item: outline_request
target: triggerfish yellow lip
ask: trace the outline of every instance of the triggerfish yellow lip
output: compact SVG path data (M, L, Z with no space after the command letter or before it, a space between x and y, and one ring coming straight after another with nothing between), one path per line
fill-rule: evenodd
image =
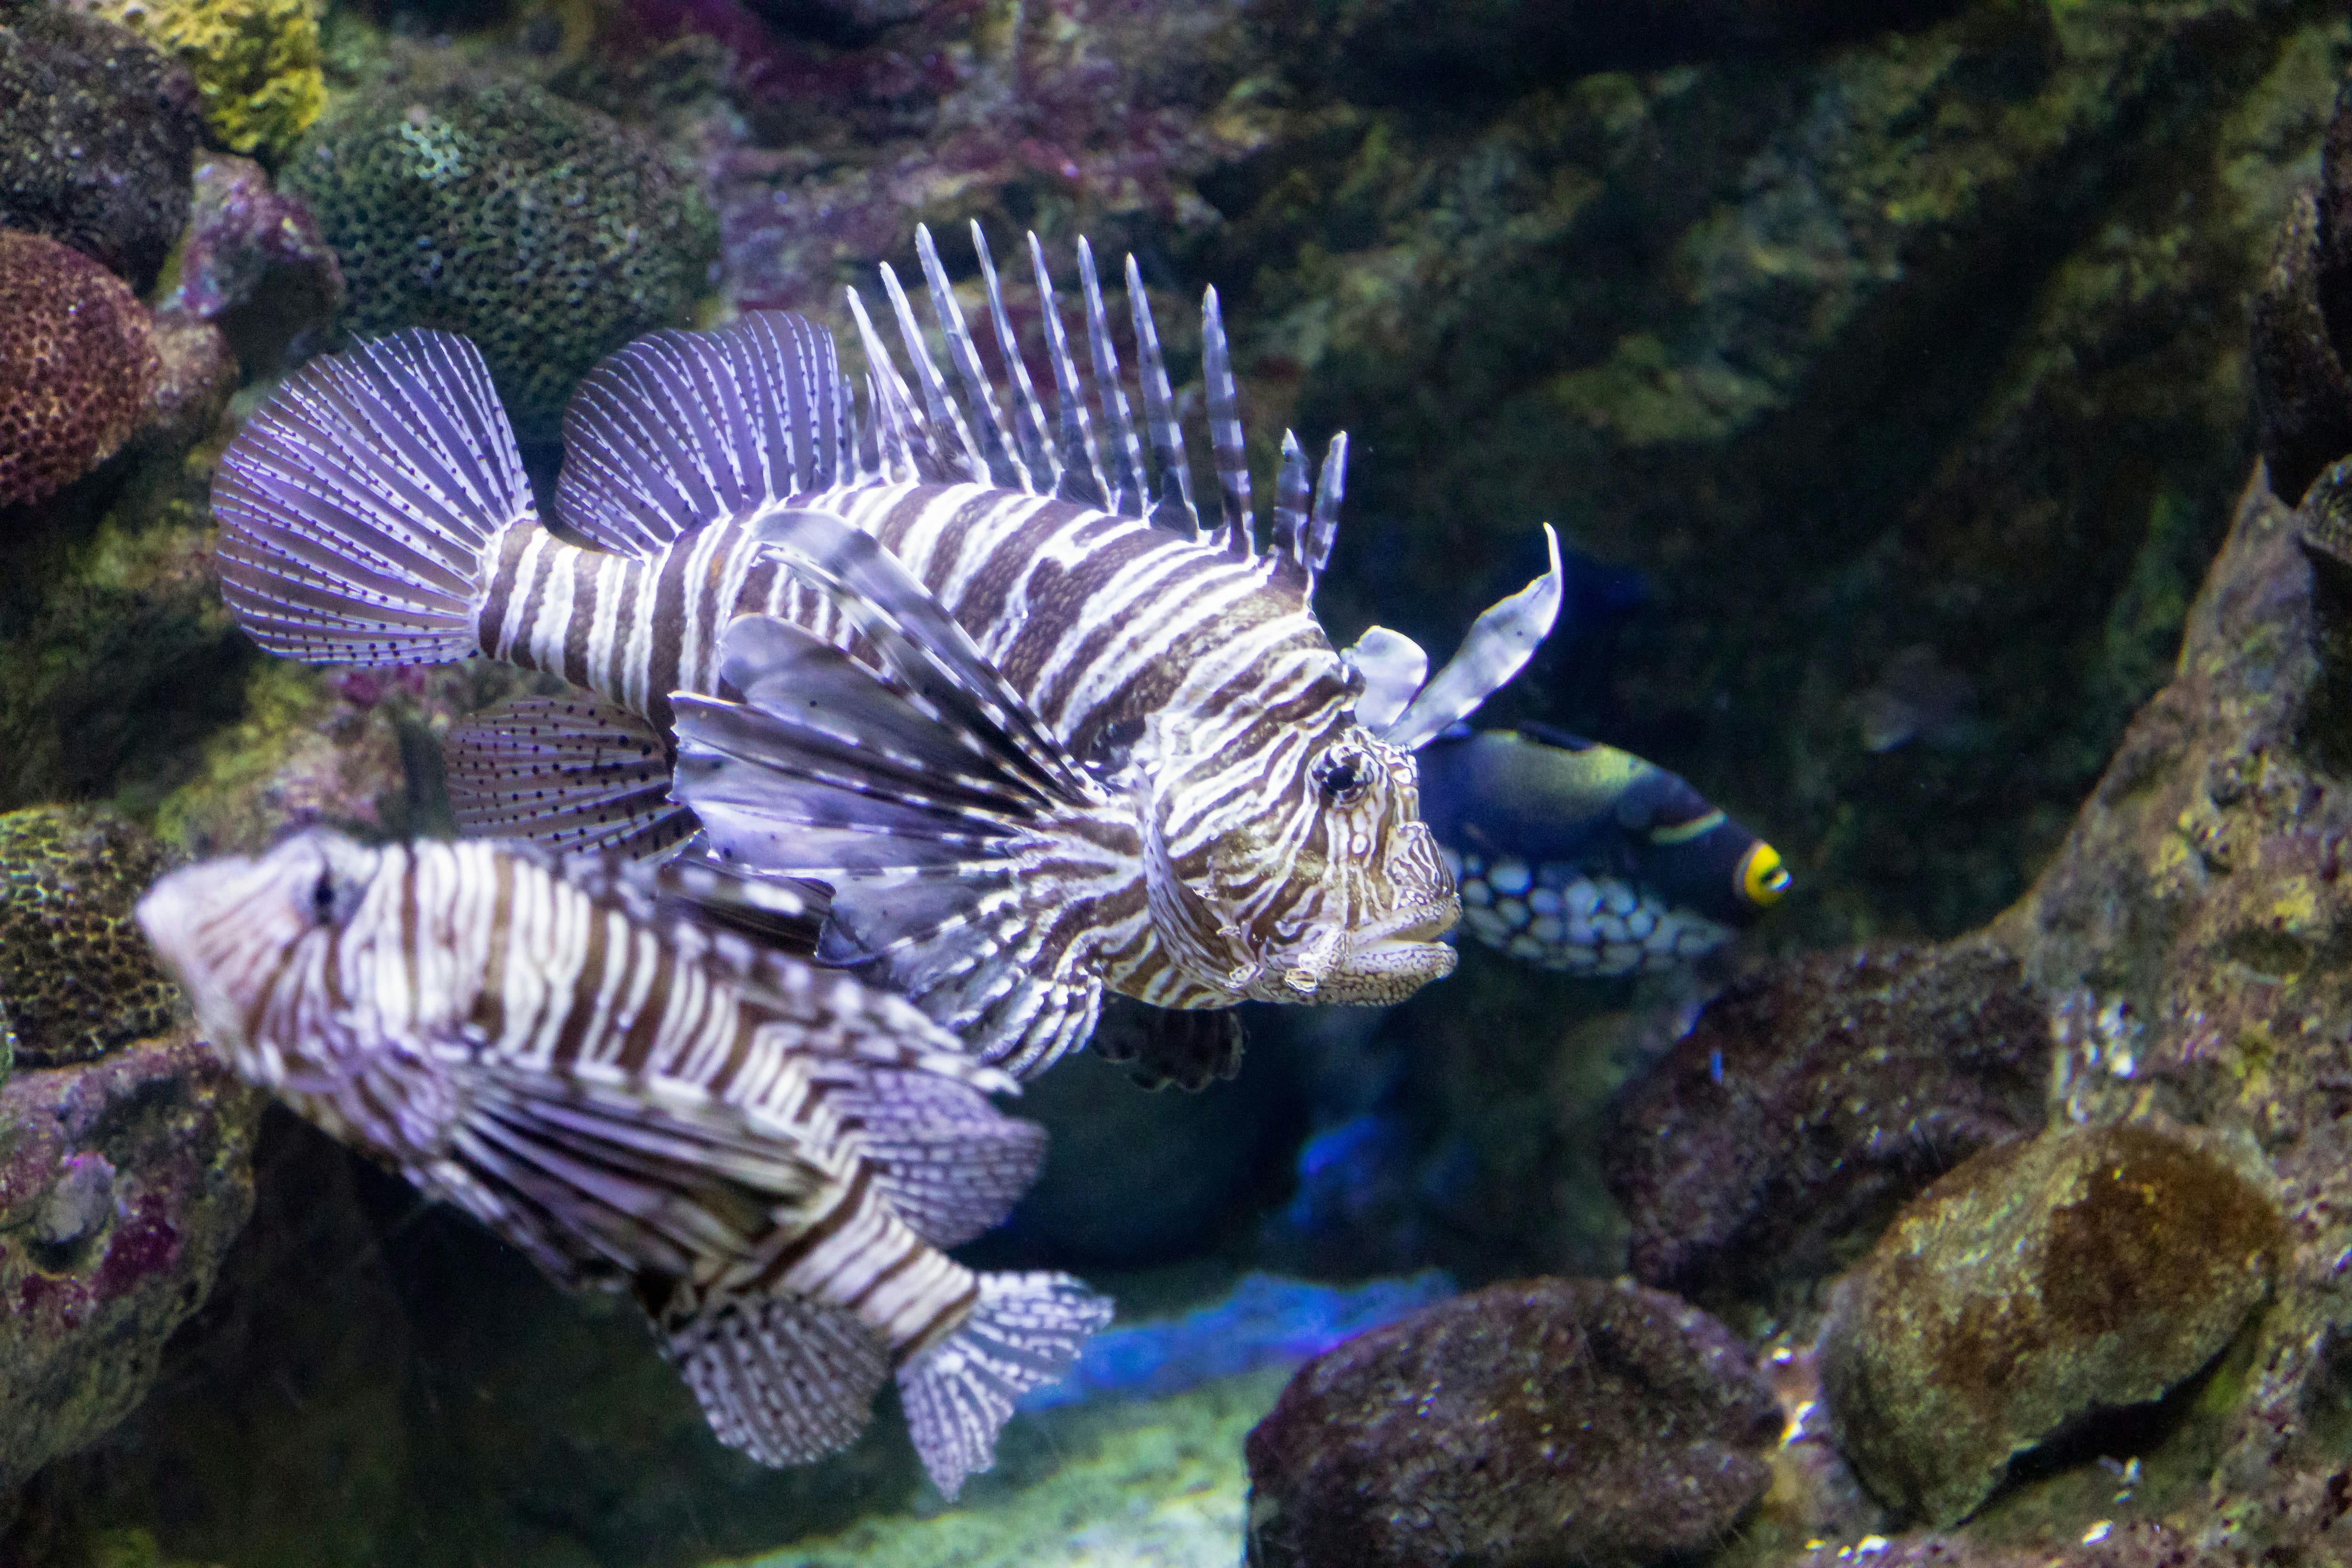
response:
M1741 899L1759 908L1767 907L1778 901L1790 887L1791 878L1780 855L1770 845L1759 840L1742 856L1736 871L1736 881Z

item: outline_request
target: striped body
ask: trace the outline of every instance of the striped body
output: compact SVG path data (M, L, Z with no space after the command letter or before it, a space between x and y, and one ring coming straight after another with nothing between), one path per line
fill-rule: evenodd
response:
M165 948L195 990L207 1026L239 1069L328 1131L472 1212L562 1279L632 1286L666 1321L689 1317L723 1296L781 1292L845 1307L901 1362L951 1331L977 1298L975 1277L918 1237L877 1190L856 1126L835 1108L842 1091L878 1065L919 1070L951 1045L907 1005L807 965L771 965L754 995L709 961L704 941L653 924L569 881L550 866L491 845L429 843L366 849L320 836L295 842L249 868L218 918L173 921ZM621 1254L601 1232L565 1232L480 1177L454 1063L686 1106L709 1098L744 1110L790 1154L791 1191L724 1246ZM332 886L332 920L318 921L312 891Z
M873 483L793 497L777 509L830 511L878 540L934 594L1075 757L1147 771L1173 868L1248 940L1239 944L1172 912L1155 921L1141 860L1141 832L1095 821L1082 834L1100 853L1063 859L1035 963L1052 966L1068 943L1085 942L1113 989L1164 1007L1219 1006L1243 999L1312 1000L1315 929L1373 925L1403 905L1399 929L1442 931L1453 915L1448 880L1415 810L1412 763L1352 721L1353 690L1336 652L1302 601L1274 590L1265 567L1144 522L1054 499L982 486ZM642 559L572 546L528 520L505 533L478 625L482 649L512 664L557 674L665 728L672 692L718 693L719 636L739 615L779 616L846 647L854 639L832 601L788 570L754 534L761 512L703 522ZM1309 765L1334 747L1358 755L1385 784L1355 811L1313 812ZM1310 965L1298 976L1259 955L1295 952ZM1270 877L1267 867L1286 865L1307 874Z

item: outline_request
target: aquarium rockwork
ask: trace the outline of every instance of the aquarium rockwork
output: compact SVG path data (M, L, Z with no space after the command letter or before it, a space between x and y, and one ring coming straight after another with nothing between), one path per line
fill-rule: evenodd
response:
M0 1568L2318 1568L2352 1559L2352 11L2313 0L0 0Z

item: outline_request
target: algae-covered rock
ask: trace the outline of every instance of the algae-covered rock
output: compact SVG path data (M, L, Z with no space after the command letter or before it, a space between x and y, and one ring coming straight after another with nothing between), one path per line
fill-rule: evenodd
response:
M0 1492L15 1488L47 1462L88 1444L135 1407L156 1376L165 1339L201 1303L252 1205L251 1145L261 1103L197 1040L179 1036L144 1041L94 1063L17 1072L0 1091L0 1126L11 1130L0 1159Z
M132 905L164 867L163 851L145 831L103 807L45 806L0 816L0 997L5 998L24 1061L44 1064L86 1061L128 1041L158 1034L168 1025L175 993L131 919Z
M339 259L350 296L342 320L352 331L373 335L415 325L443 328L470 337L482 351L509 414L526 440L552 439L573 386L604 355L644 331L681 321L702 289L717 237L708 210L652 145L605 115L523 83L467 81L421 95L392 89L362 97L314 128L282 171L283 185L306 202Z
M1870 1242L1896 1205L1979 1150L2028 1134L2041 1125L2050 1050L2049 1009L2010 954L1992 942L1969 942L1934 949L1874 948L1795 958L1745 979L1714 1001L1668 1056L1622 1100L1603 1152L1610 1187L1631 1221L1630 1268L1645 1282L1686 1291L1736 1292L1833 1273Z
M199 131L196 88L187 73L129 31L106 22L36 6L0 7L0 226L47 235L97 259L142 291L152 284L189 214L189 164Z
M2010 1459L2088 1413L2152 1401L2203 1366L2229 1342L2269 1289L2282 1232L2273 1201L2224 1159L2168 1131L2134 1125L2054 1129L2032 1142L1989 1151L1947 1175L1901 1215L1864 1265L1839 1289L1823 1350L1822 1382L1841 1448L1875 1494L1904 1513L1948 1526L1969 1515L2000 1484Z
M320 113L326 102L319 28L311 0L74 0L77 6L135 30L187 67L198 86L204 117L214 139L229 150L277 162Z
M1650 1563L1689 1553L1717 1541L1764 1492L1769 1477L1761 1454L1780 1436L1781 1415L1738 1341L1711 1317L1670 1295L1624 1282L1542 1279L1494 1286L1350 1340L1299 1371L1245 1446L1252 1483L1247 1557L1253 1568L1436 1568L1466 1561L1503 1568L1568 1563L1606 1565Z

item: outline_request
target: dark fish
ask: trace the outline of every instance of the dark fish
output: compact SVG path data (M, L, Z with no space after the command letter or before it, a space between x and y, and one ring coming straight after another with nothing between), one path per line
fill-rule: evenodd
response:
M227 603L263 647L298 658L375 664L489 656L564 676L582 694L496 709L451 740L452 801L467 833L658 854L695 830L737 863L835 888L827 957L907 994L988 1059L1027 1074L1088 1037L1105 989L1169 1008L1213 1009L1243 1001L1393 1002L1450 970L1456 901L1417 807L1412 751L1517 672L1549 625L1560 597L1556 543L1546 575L1479 617L1454 659L1432 679L1418 648L1391 632L1336 651L1310 608L1337 531L1347 447L1336 437L1319 468L1287 437L1261 544L1227 344L1213 289L1204 300L1205 393L1218 521L1202 525L1158 333L1133 261L1125 269L1139 375L1123 378L1090 252L1081 243L1085 373L1032 237L1056 393L1050 411L1033 388L975 227L1003 384L992 384L927 232L918 248L951 373L943 375L895 275L882 273L912 386L851 293L869 374L861 411L825 333L795 315L756 311L712 333L659 332L630 345L587 377L567 415L558 512L583 549L541 527L504 416L472 346L441 332L409 331L304 367L247 425L225 457L215 494ZM892 693L859 685L868 666L839 657L881 624L915 647ZM821 719L800 700L812 680L826 692Z
M167 875L138 907L141 924L191 994L202 1026L234 1067L327 1131L488 1226L564 1286L631 1289L720 1438L770 1466L808 1462L853 1441L893 1369L919 1456L945 1495L992 1462L995 1433L1024 1393L1058 1376L1109 1314L1108 1302L1062 1274L974 1274L943 1252L997 1223L1035 1175L1043 1130L997 1112L985 1093L1013 1087L908 1003L745 938L704 912L737 905L761 922L812 926L823 905L780 886L751 889L690 868L658 873L625 861L480 843L369 847L313 831L254 859L222 859Z
M1513 731L1452 731L1420 752L1424 812L1460 887L1467 929L1489 946L1545 967L1599 976L1667 970L1715 948L1785 894L1790 879L1777 852L1706 800L1684 779L1629 753L1538 724Z

